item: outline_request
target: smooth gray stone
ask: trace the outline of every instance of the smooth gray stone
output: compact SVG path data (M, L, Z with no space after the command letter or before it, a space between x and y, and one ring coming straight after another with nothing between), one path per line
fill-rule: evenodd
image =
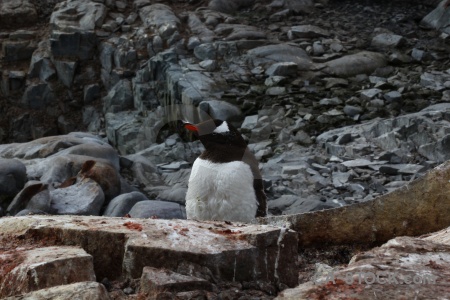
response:
M129 213L132 218L149 218L154 217L162 219L186 219L185 207L173 202L162 201L152 200L144 200L146 201L141 201L135 204Z
M141 201L148 200L147 196L139 192L129 192L131 193L122 194L112 199L105 210L103 214L104 216L115 217L122 217L129 213L135 204Z
M53 190L50 193L52 203L51 208L55 210L56 214L63 215L69 214L70 215L99 215L102 206L105 200L104 194L100 185L91 179L84 179L84 180L65 188L61 188Z
M5 196L10 197L14 197L24 186L27 180L26 168L24 164L20 161L16 159L6 159L0 158L0 199Z

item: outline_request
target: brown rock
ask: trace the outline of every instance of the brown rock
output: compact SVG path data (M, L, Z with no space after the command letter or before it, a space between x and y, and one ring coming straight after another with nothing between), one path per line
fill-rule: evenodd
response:
M64 245L78 245L94 257L94 269L98 278L117 279L122 276L135 279L140 278L144 267L164 268L185 275L190 275L191 270L195 270L194 276L209 280L245 282L258 281L269 282L279 287L294 287L298 284L297 263L297 234L293 231L278 227L243 224L231 224L219 222L198 222L190 220L168 220L67 216L35 216L31 217L10 217L0 218L3 238L13 237L19 235L31 240L43 240ZM131 223L136 224L131 229L124 223Z
M5 298L5 300L17 300L18 298L22 300L34 300L38 299L53 300L90 300L94 299L99 300L109 300L110 298L105 288L102 284L95 282L89 281L91 282L80 282L67 285L58 286L39 290L37 291L21 295L20 298L16 296L12 297Z
M0 260L8 262L6 268L2 266L0 277L0 297L11 296L26 293L44 288L84 281L95 281L92 256L86 253L84 250L77 247L45 247L29 250L22 250L10 251L0 254Z
M437 244L431 240L441 240L445 236L446 241L450 241L450 230L446 228L446 232L438 233L424 239L407 237L399 237L391 240L382 246L354 256L347 267L334 270L296 288L283 291L276 299L400 299L444 299L450 292L449 282L450 270L450 244Z
M212 290L212 284L205 279L184 275L165 269L158 269L150 267L144 267L141 279L140 289L140 293L146 295L156 295L162 292L169 292L174 293L198 290L205 290L209 291Z

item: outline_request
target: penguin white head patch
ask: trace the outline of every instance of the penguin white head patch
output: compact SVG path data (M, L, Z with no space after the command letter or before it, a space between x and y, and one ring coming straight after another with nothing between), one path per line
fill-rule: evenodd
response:
M214 133L224 133L229 132L229 128L227 122L225 121L223 121L221 125L215 128Z

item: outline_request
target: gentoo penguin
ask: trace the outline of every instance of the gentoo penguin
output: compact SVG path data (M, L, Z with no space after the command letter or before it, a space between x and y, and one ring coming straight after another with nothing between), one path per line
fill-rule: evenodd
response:
M204 151L194 162L189 180L186 198L186 213L188 219L250 222L256 217L267 216L266 196L263 189L263 183L256 158L249 150L245 141L237 129L226 121L212 119L198 124L185 123L184 127L195 134L205 147Z

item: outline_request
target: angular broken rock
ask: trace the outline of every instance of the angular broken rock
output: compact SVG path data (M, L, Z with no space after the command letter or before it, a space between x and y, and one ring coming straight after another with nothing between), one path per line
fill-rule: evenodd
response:
M39 290L25 294L20 295L20 300L52 299L65 300L90 300L94 299L99 300L110 300L108 293L104 285L97 282L89 281L85 281L66 285L62 285L44 289ZM16 296L4 298L7 300L16 300L19 298Z
M0 218L0 226L2 230L0 241L19 236L28 239L54 241L62 245L78 245L94 257L94 268L97 278L108 277L111 281L120 277L140 279L144 267L163 268L186 276L196 268L195 277L214 280L214 282L232 281L243 282L261 281L281 287L283 286L294 287L298 284L298 275L296 271L298 243L296 233L284 228L246 224L228 224L220 222L198 222L190 220L171 220L115 218L78 216L30 216L26 217L10 217Z
M391 240L382 246L354 256L347 267L340 269L332 269L324 272L323 276L317 276L312 281L302 284L296 288L283 291L276 299L320 299L324 297L328 299L401 299L415 299L419 295L426 295L425 299L445 299L449 292L448 277L450 273L450 246L449 242L450 234L448 228L427 238L399 237Z
M29 250L17 249L10 251L0 252L0 260L2 268L0 268L0 297L12 296L50 287L85 281L95 281L92 256L86 253L83 249L76 247L57 247L53 246Z
M180 292L198 290L212 290L212 284L208 281L204 279L180 274L169 270L153 268L154 267L144 267L141 279L140 293L147 295L154 295L163 292Z

